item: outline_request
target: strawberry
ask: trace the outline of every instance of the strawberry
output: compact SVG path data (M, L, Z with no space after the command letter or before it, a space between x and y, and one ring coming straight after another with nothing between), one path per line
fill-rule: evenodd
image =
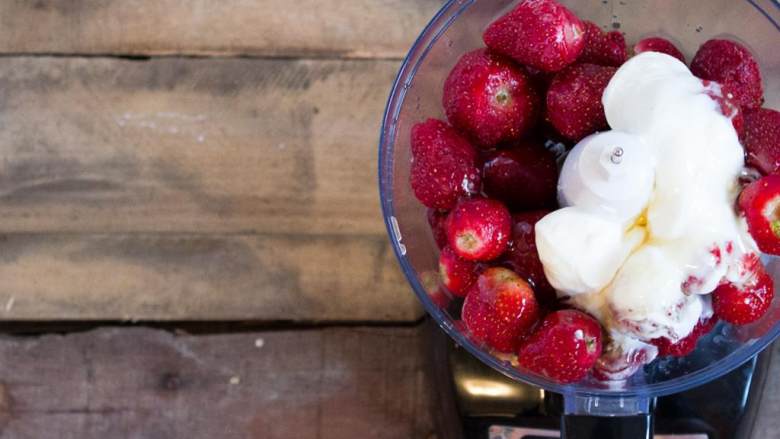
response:
M745 131L743 142L746 151L747 163L765 174L780 174L780 112L771 109L761 108L745 112Z
M754 322L763 316L769 308L774 296L774 286L771 278L762 267L757 270L755 277L742 284L738 285L729 282L718 286L712 294L712 302L715 315L719 318L727 322L738 325Z
M741 109L735 101L734 94L728 87L712 81L704 80L702 82L706 90L706 94L712 98L718 104L722 114L731 120L737 134L741 137L744 132L744 117Z
M431 209L427 209L427 219L432 232L432 234L438 248L443 249L447 244L447 240L445 224L449 212L445 210Z
M510 268L528 281L534 288L538 301L544 305L552 306L556 300L556 292L547 279L541 262L538 253L535 240L535 224L550 211L535 211L513 214L513 220L512 237L506 252L503 256L502 263Z
M551 84L546 97L547 111L547 118L560 134L571 140L579 140L588 135L608 127L602 101L602 95L610 80L616 71L615 67L600 66L593 64L577 64L558 73Z
M738 43L731 41L714 39L706 42L700 47L691 63L690 69L692 73L702 79L716 81L730 88L735 97L735 101L744 108L759 108L763 102L763 91L761 74L758 64L748 49Z
M442 284L446 288L455 296L465 297L468 290L476 280L478 275L478 266L474 262L460 259L453 251L450 247L446 247L440 252L439 263L439 268Z
M496 151L488 155L483 167L483 184L484 192L490 197L503 201L513 211L555 207L557 190L558 170L554 154L546 149L539 143L532 141L526 140L517 143L510 149Z
M455 205L459 198L476 194L480 187L480 172L476 165L476 154L471 145L452 128L443 122L433 119L416 125L412 128L411 147L413 158L410 174L410 183L417 199L428 208L448 209Z
M663 53L674 57L685 63L686 61L684 55L673 43L663 38L657 37L649 37L651 38L646 38L638 42L634 47L634 52L637 54L649 51Z
M512 271L502 267L492 267L484 271L478 278L466 297L462 311L462 319L474 339L487 345L493 349L503 352L511 352L515 350L519 341L537 320L539 316L539 308L532 289L525 281Z
M686 356L692 352L695 348L699 338L708 333L713 329L717 322L717 317L711 316L699 320L689 335L673 343L672 341L664 337L658 338L651 340L651 344L655 345L658 349L658 354L662 356L672 356L681 357Z
M738 199L738 204L746 218L750 234L756 242L759 248L763 252L780 256L780 175L769 175L751 183L744 188Z
M445 309L447 308L452 300L452 295L444 288L440 284L440 276L436 272L427 271L420 274L420 282L422 285L428 296L433 303L440 308Z
M451 124L469 135L480 147L489 148L501 142L516 140L531 128L536 122L539 115L540 99L524 70L505 57L485 49L478 49L462 56L445 81L442 103Z
M461 201L448 216L446 226L449 245L458 256L466 260L479 261L487 261L497 258L505 251L511 231L511 217L509 212L503 204L497 201L483 198L476 198L468 200Z
M626 43L623 35L617 31L605 32L595 23L585 20L584 25L586 33L586 42L584 48L577 61L580 63L589 63L601 65L618 67L626 61L628 56Z
M553 0L524 0L511 11L491 24L483 34L483 39L487 47L511 57L520 63L545 71L552 72L559 71L576 60L585 46L585 31L583 23L568 9Z
M429 292L428 294L432 302L440 308L445 310L449 305L452 300L452 296L448 292L442 288L437 289Z
M549 314L538 327L522 344L518 352L518 358L519 366L525 369L545 376L560 383L571 383L584 378L594 365L602 353L601 336L601 328L597 320L586 314L575 310L561 310Z
M617 343L614 339L610 339L604 348L603 353L596 363L593 369L593 375L597 380L604 381L614 381L612 382L624 381L633 375L645 364L649 363L657 357L658 353L658 348L653 345L634 340L628 343Z
M448 124L438 119L430 118L424 122L418 123L413 126L411 130L411 147L412 155L415 160L436 159L444 153L454 156L461 160L471 163L475 162L477 158L477 153L470 143Z

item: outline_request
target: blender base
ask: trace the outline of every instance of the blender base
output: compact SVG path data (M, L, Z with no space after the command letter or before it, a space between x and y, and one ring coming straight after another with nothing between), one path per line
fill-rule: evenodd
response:
M437 435L440 439L525 439L558 438L563 401L561 396L523 383L512 381L480 362L466 351L460 348L433 323L429 321L427 335L428 370L434 385L432 398L436 409ZM772 356L772 348L768 349L719 379L681 393L657 398L653 415L655 439L751 439L752 430Z

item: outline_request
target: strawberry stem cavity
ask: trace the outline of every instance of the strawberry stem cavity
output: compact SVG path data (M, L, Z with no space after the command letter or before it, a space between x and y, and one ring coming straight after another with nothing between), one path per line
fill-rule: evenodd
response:
M776 219L775 219L771 221L770 226L773 233L776 237L780 238L780 220Z
M457 238L457 246L464 250L473 250L479 245L479 241L473 234L469 233L462 233Z

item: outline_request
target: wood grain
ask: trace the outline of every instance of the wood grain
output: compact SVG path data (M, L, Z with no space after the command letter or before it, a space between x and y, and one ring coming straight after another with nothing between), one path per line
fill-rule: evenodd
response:
M4 320L114 319L125 320L309 320L413 321L421 316L420 306L399 271L386 238L379 236L315 236L281 235L235 236L165 234L159 235L78 235L35 234L31 235L7 235L0 240L0 318Z
M370 0L366 1L338 0L300 0L293 2L285 0L78 0L64 2L57 0L10 0L0 2L0 52L9 53L119 54L150 55L170 54L296 56L319 57L401 58L427 22L443 4L443 0Z
M0 233L10 234L0 242L0 319L185 319L416 320L422 313L400 273L386 240L376 189L376 143L384 101L398 62L378 61L213 59L161 59L134 61L110 59L9 57L0 60Z
M147 232L345 234L383 234L376 182L376 155L380 120L389 88L399 63L392 61L259 60L241 59L158 59L147 61L46 57L42 58L0 58L0 232Z
M426 439L433 430L420 352L421 342L417 328L360 329L356 328L191 337L140 329L107 329L83 334L0 340L0 439L204 438L281 439L379 438Z

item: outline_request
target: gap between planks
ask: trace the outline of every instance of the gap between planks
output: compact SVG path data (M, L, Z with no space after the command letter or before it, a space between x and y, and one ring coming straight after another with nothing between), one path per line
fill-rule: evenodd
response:
M403 61L405 57L401 56L382 56L366 54L365 56L346 55L337 53L309 52L290 52L274 54L256 54L213 52L195 52L191 53L185 52L155 53L144 54L124 53L120 52L114 53L87 53L31 52L6 52L0 54L0 59L5 58L61 58L114 59L143 62L158 59L174 58L179 59L236 59L259 60L279 60L324 61L328 60L337 61L369 62L376 61Z

